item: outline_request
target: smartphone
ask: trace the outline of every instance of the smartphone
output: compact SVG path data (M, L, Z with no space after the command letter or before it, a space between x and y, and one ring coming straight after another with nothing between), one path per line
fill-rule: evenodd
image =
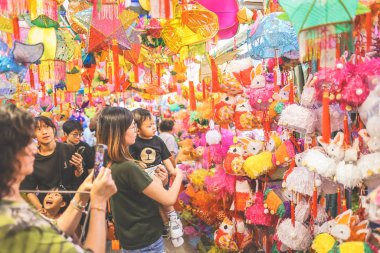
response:
M94 171L94 179L97 177L101 168L101 167L105 166L105 159L107 152L107 146L103 144L97 144L95 148L95 154Z
M81 146L77 149L76 153L78 153L78 154L82 155L85 149L85 146Z

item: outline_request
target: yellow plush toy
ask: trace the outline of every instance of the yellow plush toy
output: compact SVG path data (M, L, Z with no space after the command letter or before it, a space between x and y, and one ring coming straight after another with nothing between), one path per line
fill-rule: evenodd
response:
M192 139L185 139L177 143L180 147L179 153L178 153L176 162L179 163L186 161L192 161L196 155L196 152L193 146L193 142Z
M243 165L243 169L246 173L251 179L255 179L262 175L266 173L273 168L272 157L272 153L268 151L264 151L260 153L259 154L248 157L245 161Z

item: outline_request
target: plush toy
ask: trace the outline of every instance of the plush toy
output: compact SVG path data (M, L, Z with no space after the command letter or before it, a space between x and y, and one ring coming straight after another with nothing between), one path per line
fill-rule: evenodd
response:
M312 240L311 234L309 229L305 225L300 222L296 220L293 227L292 220L288 218L284 220L278 225L277 230L277 235L280 241L289 249L298 251L302 251L306 250L310 247Z
M234 197L234 201L230 209L232 211L236 210L239 211L245 211L249 201L252 199L252 193L248 180L242 179L244 180L237 179L236 182L236 192Z
M273 168L272 157L272 153L268 151L264 151L260 153L259 154L248 157L245 161L243 165L243 169L246 173L251 179L255 179L262 175L266 173Z
M338 243L334 238L334 237L327 233L321 233L314 238L311 248L317 253L328 253L332 252L343 253L373 253L372 249L370 247L367 243L363 242L346 242L339 244Z
M193 146L193 140L189 138L188 138L178 142L178 144L180 148L176 160L177 158L177 163L180 163L186 161L192 161L194 156L195 150Z
M214 111L215 109L215 122L220 125L224 128L228 128L227 125L233 121L233 117L235 104L235 99L234 97L227 94L223 94L219 102L215 104Z
M286 211L283 201L277 193L272 189L269 188L265 190L264 195L264 209L265 207L264 213L269 213L273 215L275 215L275 214L281 217L283 217L285 215Z
M335 218L336 224L332 227L331 231L331 235L335 237L338 241L342 242L351 241L365 241L366 237L369 232L368 225L368 221L366 220L360 221L359 217L358 215L354 215L351 209L349 209L339 215Z
M228 66L228 71L232 72L233 74L237 79L243 86L247 87L251 85L251 72L253 68L252 61L249 57L241 60L232 60Z
M259 128L261 127L261 123L256 116L252 113L252 109L250 105L248 100L242 97L240 97L236 105L236 107L233 118L234 118L235 127L239 130L243 131L247 130L251 130L255 128Z
M263 192L259 191L255 193L253 198L252 201L253 204L246 209L245 214L246 220L248 224L270 226L272 220L272 216L268 213L264 212L265 208L264 207L264 197Z
M288 141L283 142L275 151L272 159L274 165L275 163L277 167L278 166L286 164L295 156L295 150L293 145L291 141L290 140L286 140Z
M233 236L235 231L234 227L235 225L227 216L220 225L218 229L214 232L214 241L217 246L223 249L234 251L238 251L238 247L236 243L233 239Z
M263 70L262 68L263 68L261 64L260 64L255 68L257 69L252 69L251 74L251 84L249 90L248 88L247 94L249 94L249 100L252 107L252 108L260 110L267 108L270 103L273 102L273 96L274 86L272 85L267 85L265 76L262 74Z
M269 140L266 145L266 150L272 152L273 152L281 145L282 141L280 137L276 132L272 132L270 135Z
M251 138L247 137L239 137L238 136L237 141L243 145L244 153L244 157L245 159L251 156L259 154L263 149L264 148L264 144L263 142L259 140L255 140Z
M310 171L305 167L298 167L298 166L293 169L291 173L289 173L284 181L283 187L284 186L285 186L287 190L288 190L306 195L311 196L309 197L313 196L314 188L314 186L317 186L317 190L318 194L320 193L321 179L319 175L317 173Z
M245 225L243 220L239 218L232 218L232 220L227 217L225 217L223 221L219 227L214 233L214 241L217 246L222 249L230 251L237 251L242 250L252 241L252 236L249 232Z
M223 161L223 167L227 174L240 175L246 175L242 168L243 167L244 159L243 157L244 153L244 149L242 145L240 144L234 144L236 145L231 145L224 160Z
M344 140L344 136L343 132L338 132L334 138L332 141L331 139L329 143L327 143L323 142L323 140L322 136L318 136L317 139L318 141L322 146L327 154L330 158L334 159L335 162L339 162L343 160L345 154L343 146Z
M209 127L210 128L207 132L205 137L208 145L212 145L219 144L222 138L222 136L219 131L215 129L215 125L213 120L210 120Z
M360 152L359 145L359 140L360 139L356 138L352 146L348 148L344 151L344 160L340 161L338 164L336 171L336 180L347 188L352 188L358 186L361 182L362 175L360 170L357 165L358 155L359 150Z

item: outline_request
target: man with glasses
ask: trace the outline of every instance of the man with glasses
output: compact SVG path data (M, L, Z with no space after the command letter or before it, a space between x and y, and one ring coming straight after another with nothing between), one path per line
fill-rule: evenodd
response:
M83 159L83 167L86 174L88 173L88 170L92 169L94 166L94 149L91 147L85 142L81 140L81 139L83 135L83 128L80 122L76 120L69 120L64 123L62 127L64 134L66 138L66 143L74 145L77 152L82 155Z

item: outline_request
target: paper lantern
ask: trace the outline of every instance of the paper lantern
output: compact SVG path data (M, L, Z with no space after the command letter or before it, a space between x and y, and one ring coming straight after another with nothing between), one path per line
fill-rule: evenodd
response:
M182 47L201 43L207 41L212 38L217 34L219 28L217 15L198 4L183 4L177 9L176 18L172 19L165 24L161 35L167 47L174 52L178 52Z
M58 23L58 2L55 0L30 0L30 14L31 22L38 27L49 28L53 27L58 28L59 24Z

